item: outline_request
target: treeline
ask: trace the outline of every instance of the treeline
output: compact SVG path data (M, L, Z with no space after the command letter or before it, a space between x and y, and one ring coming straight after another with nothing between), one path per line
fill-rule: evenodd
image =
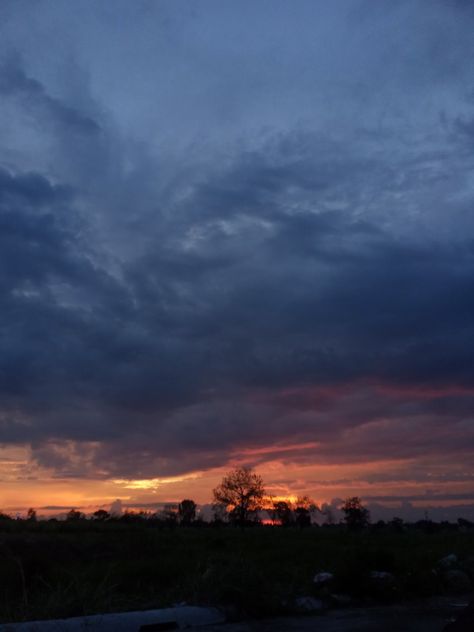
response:
M397 517L388 522L381 521L371 524L369 512L358 496L345 499L340 508L343 518L337 525L331 508L322 509L308 496L299 497L294 501L273 498L267 494L262 478L250 468L241 467L235 469L227 474L213 491L212 518L206 521L198 510L198 506L194 500L187 498L178 503L165 505L162 510L156 512L138 511L126 511L119 516L100 508L89 516L73 508L60 520L53 518L46 520L39 520L35 509L29 509L25 518L13 518L7 514L0 512L0 529L12 530L14 525L30 527L39 523L74 525L133 524L142 524L159 527L180 527L235 526L244 527L269 525L287 528L293 527L306 528L313 526L320 526L315 519L318 514L321 518L323 528L343 526L349 530L356 531L367 529L378 530L386 528L399 532L414 527L429 532L440 528L461 529L474 529L474 523L459 517L456 525L448 522L436 523L426 519L410 524Z
M56 518L38 519L33 509L29 518L15 518L0 512L0 532L37 531L41 532L94 530L99 531L111 529L143 528L172 529L179 528L206 529L239 527L252 528L280 528L285 530L300 529L314 529L337 532L342 530L353 531L364 531L372 533L384 532L401 533L412 531L422 531L426 533L437 533L441 531L450 531L469 532L474 531L474 522L461 518L454 522L443 521L437 522L426 519L413 522L409 522L397 517L389 521L368 522L361 526L354 527L345 519L338 522L312 522L304 512L294 512L291 518L282 523L277 520L267 521L260 516L250 519L244 524L237 523L227 516L225 520L215 515L208 521L197 515L190 520L174 509L164 509L158 512L138 511L126 511L120 515L114 515L105 510L100 509L88 516L82 512L72 509L61 519ZM283 512L288 516L286 507Z

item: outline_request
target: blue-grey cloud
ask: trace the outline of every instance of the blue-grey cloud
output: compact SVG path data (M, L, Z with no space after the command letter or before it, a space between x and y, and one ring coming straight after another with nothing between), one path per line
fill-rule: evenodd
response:
M49 95L42 84L37 80L27 76L18 59L13 58L4 64L0 72L0 93L4 97L9 97L18 100L25 110L34 114L36 109L40 112L54 125L66 128L80 134L97 134L100 130L99 125L91 118L83 114L74 108Z
M243 3L242 15L223 3L184 4L138 2L68 8L46 1L40 13L33 3L5 4L4 41L0 70L2 161L0 165L1 411L0 440L5 443L31 443L36 460L64 476L159 475L219 465L244 446L318 440L322 446L313 452L278 456L282 459L330 462L390 458L421 459L426 452L469 461L468 441L472 439L474 268L472 157L472 11L463 3L402 2L381 12L364 2L301 3L297 12L284 3ZM54 56L38 60L32 52L54 15L61 44L70 54L58 64ZM31 9L36 25L26 36L22 18ZM12 51L19 34L25 34L20 53Z

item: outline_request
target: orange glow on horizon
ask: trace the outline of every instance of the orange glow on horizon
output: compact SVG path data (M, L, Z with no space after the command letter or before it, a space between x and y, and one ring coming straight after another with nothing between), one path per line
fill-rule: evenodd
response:
M2 479L0 509L13 514L35 507L40 515L49 515L75 507L90 513L100 507L108 508L117 499L121 500L124 508L151 508L158 503L174 503L186 498L192 498L199 504L212 503L212 489L219 484L224 474L234 466L253 462L256 456L262 457L255 470L263 477L267 492L275 500L296 501L297 497L307 495L320 505L334 499L357 495L363 497L414 496L418 505L429 505L439 494L472 495L472 469L461 462L444 464L438 458L427 459L423 462L415 459L381 459L358 463L323 463L308 462L304 450L318 450L318 442L300 443L249 447L232 454L229 461L220 467L189 472L174 476L156 477L147 479L95 478L58 478L53 470L40 467L31 460L30 449L23 447L0 448L0 472ZM425 476L417 481L420 472ZM445 505L454 504L446 500Z

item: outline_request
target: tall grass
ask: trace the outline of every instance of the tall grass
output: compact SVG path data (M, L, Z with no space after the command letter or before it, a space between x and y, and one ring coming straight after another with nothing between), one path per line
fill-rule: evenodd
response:
M322 569L336 574L332 590L350 594L360 600L380 599L384 600L409 598L443 591L443 587L432 570L440 558L454 552L463 560L474 554L474 534L451 529L428 533L415 528L399 534L388 529L349 533L342 527L296 529L257 527L244 530L229 528L159 528L145 524L97 523L79 520L76 524L39 522L25 530L13 524L0 533L0 620L4 622L73 616L113 611L162 607L185 601L190 604L230 606L237 614L257 616L283 612L295 596L316 594L312 576ZM370 573L374 570L390 571L397 581L386 594L375 591L370 582Z

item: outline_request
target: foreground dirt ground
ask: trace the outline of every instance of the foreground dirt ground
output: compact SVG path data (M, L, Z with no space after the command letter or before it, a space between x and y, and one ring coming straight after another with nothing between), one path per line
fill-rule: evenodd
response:
M472 595L458 597L445 597L404 605L351 609L332 611L323 614L283 618L279 618L205 627L206 631L219 632L295 632L299 631L334 632L442 632L443 628L458 615L471 599Z

